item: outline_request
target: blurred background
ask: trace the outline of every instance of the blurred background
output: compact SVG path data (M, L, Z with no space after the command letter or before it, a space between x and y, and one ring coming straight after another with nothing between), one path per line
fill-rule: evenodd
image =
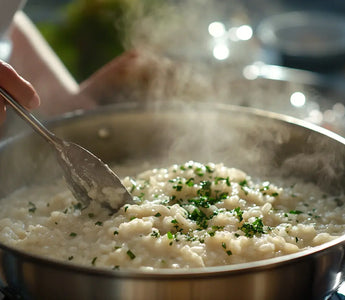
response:
M166 81L164 92L153 91L150 84L150 92L145 94L145 98L170 97L177 98L186 96L186 84L192 100L224 102L265 109L294 116L328 128L345 136L345 2L341 0L269 0L164 0L28 0L23 9L77 82L82 83L108 63L132 49L150 53L161 59L169 59L180 71L166 79L175 91L166 91Z

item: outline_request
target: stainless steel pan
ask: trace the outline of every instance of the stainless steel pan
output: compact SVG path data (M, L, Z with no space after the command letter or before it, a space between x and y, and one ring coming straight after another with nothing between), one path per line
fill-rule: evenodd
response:
M223 162L227 165L241 168L254 177L274 180L281 176L287 183L291 177L318 183L323 189L341 195L345 186L344 166L345 162L345 139L320 128L287 117L266 112L220 104L159 104L144 105L130 103L111 106L89 113L61 118L46 125L58 135L87 147L105 161L125 166L147 161L154 167L193 160L204 162ZM345 261L345 235L331 242L304 252L271 259L237 265L187 270L161 270L153 272L135 271L116 271L72 265L25 253L0 244L0 276L9 291L28 299L215 299L323 299L336 290L340 282L344 281ZM41 184L61 176L48 146L33 133L29 132L1 141L0 146L0 197L28 184Z

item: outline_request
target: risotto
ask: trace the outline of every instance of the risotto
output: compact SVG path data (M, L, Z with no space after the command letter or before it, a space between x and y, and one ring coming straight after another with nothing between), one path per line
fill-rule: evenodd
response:
M57 259L79 264L117 269L128 268L156 269L161 268L191 268L234 264L270 258L301 251L334 239L345 232L343 202L343 198L326 195L314 185L298 183L287 187L282 187L267 181L258 182L240 170L213 163L203 164L191 161L184 164L146 171L134 177L127 177L122 181L134 197L135 205L125 205L114 215L94 201L88 208L83 208L66 188L62 180L49 186L30 187L17 191L1 201L0 222L0 239L2 243L33 253Z

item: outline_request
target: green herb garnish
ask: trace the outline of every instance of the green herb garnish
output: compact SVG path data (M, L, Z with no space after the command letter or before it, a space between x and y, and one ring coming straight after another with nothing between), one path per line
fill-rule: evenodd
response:
M130 258L131 260L135 259L136 256L135 255L130 249L129 251L128 249L127 254Z
M177 185L173 186L173 189L176 189L176 191L181 191L182 189L182 185Z
M248 183L246 179L245 179L241 181L240 180L239 185L243 187L248 185Z
M264 226L262 220L263 219L257 218L256 219L253 223L244 223L239 229L244 232L245 236L250 238L254 236L255 235L265 233L263 228Z
M207 221L208 219L205 213L204 213L200 210L197 208L195 208L191 214L189 214L188 218L196 222L201 228L206 229L208 225L207 226Z
M194 178L190 178L186 181L186 185L190 187L192 187L194 184Z
M35 212L37 208L35 204L34 203L30 201L29 203L29 207L28 211L32 213L34 213Z
M201 167L197 167L196 169L195 167L194 173L200 177L204 176L204 173L202 168Z
M239 208L241 207L236 207L233 211L235 212L240 222L243 220L243 211Z
M297 214L302 214L303 212L299 210L290 210L289 212L290 214L294 214L299 215Z
M214 168L213 170L210 166L206 165L205 167L207 172L209 173L213 173L214 172Z
M229 177L224 178L222 177L215 177L215 181L214 181L216 185L221 181L225 181L227 186L231 186L231 183Z
M151 236L154 236L152 237L158 238L160 236L159 231L154 231L156 230L152 231Z

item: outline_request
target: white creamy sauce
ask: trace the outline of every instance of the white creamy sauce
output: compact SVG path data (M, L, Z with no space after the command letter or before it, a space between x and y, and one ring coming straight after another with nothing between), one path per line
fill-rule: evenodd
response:
M241 263L275 257L304 250L331 240L345 233L343 198L327 196L314 185L297 183L292 187L281 187L269 182L255 182L241 170L226 167L222 164L188 162L182 165L174 165L168 168L155 169L144 172L135 177L125 177L123 183L133 195L137 204L123 206L116 214L109 216L109 211L95 201L87 208L83 210L66 187L62 180L48 186L29 187L16 192L1 201L0 222L0 242L29 252L79 264L113 268L113 269L132 268L154 269L161 268L192 268Z

